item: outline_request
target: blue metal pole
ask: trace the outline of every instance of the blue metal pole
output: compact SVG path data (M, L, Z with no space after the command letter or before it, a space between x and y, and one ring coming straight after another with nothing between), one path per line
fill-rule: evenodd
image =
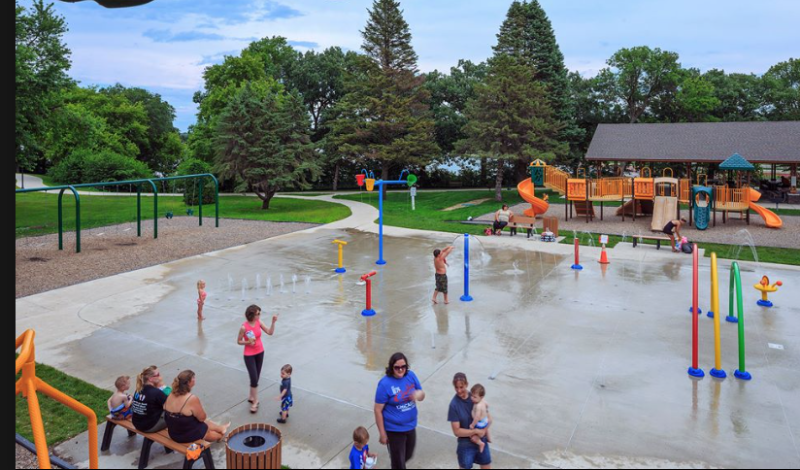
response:
M384 181L379 181L375 184L378 188L379 196L379 258L376 262L377 265L384 265L387 263L383 258L383 189Z
M464 236L464 251L465 249L464 258L464 295L459 299L466 302L474 300L469 294L469 234L465 233Z

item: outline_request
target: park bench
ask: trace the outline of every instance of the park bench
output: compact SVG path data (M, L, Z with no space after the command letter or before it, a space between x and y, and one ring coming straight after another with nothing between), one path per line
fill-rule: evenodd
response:
M167 430L165 429L155 433L147 433L140 431L135 428L130 420L119 420L113 419L110 415L106 417L107 422L101 446L101 451L106 451L110 448L114 427L119 426L125 428L128 432L128 437L138 434L143 436L143 443L139 460L138 468L142 469L146 468L149 460L150 450L153 443L157 443L163 445L167 454L176 451L186 456L187 448L193 444L184 444L175 442L170 438ZM202 440L194 441L195 444L201 445L204 449L201 455L206 469L214 469L214 463L211 455L209 442ZM195 460L184 457L183 469L192 469Z
M662 241L670 241L669 237L662 236L648 235L644 235L640 236L633 236L633 248L637 247L639 238L640 239L656 240L657 249L660 249Z
M517 228L527 229L527 237L530 238L532 234L535 227L536 219L531 217L513 215L507 226L509 229L511 235L517 235Z

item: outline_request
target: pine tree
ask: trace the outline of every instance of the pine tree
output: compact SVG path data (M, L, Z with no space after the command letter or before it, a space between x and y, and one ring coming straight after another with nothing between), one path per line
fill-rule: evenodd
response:
M568 72L564 64L564 58L557 43L551 22L537 0L529 1L514 1L510 7L506 18L497 36L498 42L494 49L496 54L508 54L526 61L535 67L535 79L545 84L548 89L548 100L554 112L554 118L564 124L558 136L559 141L568 143L573 147L578 145L584 136L585 131L577 125L575 106L569 86ZM524 172L523 161L519 165Z
M216 129L217 166L224 177L238 177L263 200L262 209L269 209L270 200L278 190L290 187L309 188L309 178L317 178L318 168L310 142L307 111L298 93L274 92L267 87L248 83L233 97L220 116Z
M339 145L343 153L370 160L381 165L381 178L388 179L390 170L395 170L407 165L426 165L439 150L434 140L434 124L428 105L429 93L423 86L424 76L418 75L417 56L411 45L411 33L399 7L399 2L391 0L375 0L366 26L362 34L364 41L362 46L368 61L361 66L361 81L355 85L354 90L341 100L334 113L338 117L331 124L331 141Z
M503 169L507 161L514 163L521 162L526 165L533 157L549 160L567 153L568 145L558 142L557 138L562 126L554 117L554 113L547 99L546 87L534 79L535 70L529 63L505 54L500 54L490 59L488 73L485 83L478 85L475 90L476 97L468 102L466 112L469 121L463 130L468 137L457 144L459 150L497 159L497 173L495 185L497 202L502 200Z

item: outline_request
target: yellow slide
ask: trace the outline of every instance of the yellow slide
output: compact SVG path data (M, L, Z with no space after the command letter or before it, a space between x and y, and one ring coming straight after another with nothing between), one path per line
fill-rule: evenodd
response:
M749 208L753 210L757 213L764 219L765 223L768 228L782 228L782 220L773 212L753 202L760 200L761 196L760 192L751 188L750 191L750 197Z
M521 197L527 202L531 204L531 208L524 211L524 214L529 217L534 217L537 215L546 213L549 207L549 203L535 196L534 186L530 178L528 178L520 182L517 186L518 191Z

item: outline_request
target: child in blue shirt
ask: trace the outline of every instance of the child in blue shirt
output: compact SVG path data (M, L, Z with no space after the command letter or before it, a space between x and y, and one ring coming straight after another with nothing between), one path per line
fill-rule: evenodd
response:
M281 370L281 381L280 390L281 394L277 398L281 403L281 417L276 421L279 423L284 424L288 418L289 414L289 410L293 405L293 398L291 390L291 376L293 370L291 364L285 364Z
M349 458L350 460L350 469L364 469L373 468L376 463L377 455L369 452L368 442L369 440L369 432L363 427L361 426L356 428L353 434L353 438L354 444L351 450Z

